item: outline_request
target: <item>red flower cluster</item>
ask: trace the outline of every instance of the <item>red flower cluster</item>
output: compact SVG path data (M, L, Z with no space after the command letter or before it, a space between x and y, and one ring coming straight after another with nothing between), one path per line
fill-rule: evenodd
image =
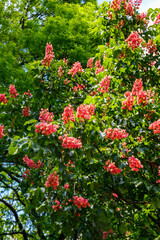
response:
M24 158L23 159L23 160L27 165L28 166L31 168L37 169L41 169L39 168L43 167L43 163L40 161L39 160L36 164L31 158L30 160L26 154Z
M127 109L131 111L132 111L132 109L134 102L134 97L132 96L128 96L124 102L122 102L122 106L123 104L122 109Z
M65 163L65 166L70 167L75 167L75 162L73 160L73 163L70 159L69 161L66 165Z
M42 108L40 112L40 114L39 119L42 123L43 121L48 122L48 123L53 121L53 116L54 118L53 112L48 112L48 109L44 109Z
M139 35L137 31L135 31L131 33L130 36L124 41L128 42L128 47L130 48L131 46L132 50L133 50L137 48L141 43L143 41L141 37Z
M4 125L0 125L0 138L1 138L5 135L3 133L4 129Z
M65 189L67 190L69 188L69 184L67 182L64 186Z
M133 5L132 0L129 0L128 3L125 4L125 8L126 14L127 15L133 16L134 14Z
M7 99L5 95L6 94L0 94L0 102L4 102L2 103L6 104L8 100Z
M55 200L56 205L53 205L52 208L56 211L59 209L61 209L60 202L57 200Z
M159 13L156 18L154 22L154 24L156 24L160 23L160 13Z
M54 173L49 175L46 182L45 181L45 186L48 187L53 187L55 191L56 189L57 191L57 187L59 186L59 174L58 176L56 170Z
M24 117L28 117L30 115L29 110L30 112L30 107L28 107L26 106L22 111L22 113Z
M94 115L95 105L91 104L88 105L84 104L82 106L82 104L77 108L77 112L76 114L77 118L80 118L82 122L82 119L86 119L90 120L91 116Z
M27 91L29 92L24 92L24 96L25 94L28 98L29 97L33 94L30 93L30 90Z
M93 68L93 58L92 57L88 60L87 65L87 67L92 68Z
M62 115L62 119L64 122L64 124L66 124L70 121L75 122L74 112L73 111L73 106L69 105L68 106L64 108L64 111Z
M134 85L133 84L132 94L133 96L137 96L139 92L143 90L143 83L141 77L140 79L136 79Z
M113 128L107 128L109 129L105 129L104 131L106 134L106 138L108 138L113 140L117 139L120 140L121 139L129 137L128 136L128 134L125 130L121 130L117 128L111 129Z
M150 123L149 129L153 129L155 134L159 134L158 133L160 134L160 119L158 119L158 120L154 122L151 124Z
M140 4L141 6L142 0L134 0L134 5L138 10L139 8Z
M64 138L63 138L62 142L62 146L64 149L69 148L67 149L82 148L82 143L80 139L77 139L73 137L66 137Z
M78 84L77 82L77 86L74 86L73 89L74 92L77 92L78 89L81 90L85 88L85 86L81 84Z
M85 199L82 197L74 196L73 199L74 197L73 204L74 202L75 206L78 206L76 207L80 209L81 207L86 208L88 206L90 206L90 204L89 204L87 199Z
M22 176L25 181L26 178L30 178L30 172L28 168L27 170L23 172Z
M110 8L114 9L115 10L120 10L120 8L121 0L113 0L110 6Z
M56 129L60 126L56 125L51 124L53 123L40 122L39 124L35 125L36 130L35 131L35 132L45 134L43 135L47 135L47 136L52 134L58 130Z
M103 240L107 239L108 236L113 233L113 230L111 229L110 228L108 232L106 231L103 232Z
M132 155L132 157L129 157L129 165L132 171L137 171L135 172L139 171L139 169L143 168L143 166L140 161L141 160L139 160Z
M123 170L121 169L120 169L115 166L115 162L111 163L110 164L110 160L108 160L105 164L104 169L108 170L107 171L112 173L113 174L117 175Z
M47 43L45 54L45 56L44 60L41 61L42 65L48 66L49 67L51 63L52 59L52 58L56 57L54 55L52 44L50 42L49 44Z
M143 43L143 47L147 49L149 54L157 54L158 52L157 53L157 48L155 44L153 44L153 40L151 39L149 39L148 43Z
M111 76L106 76L101 80L100 84L100 88L98 88L98 91L104 93L104 92L108 92L109 90L109 83L110 85Z
M60 78L63 74L64 72L65 71L61 69L63 69L61 65L58 70L58 75Z
M11 95L11 97L16 98L19 94L19 92L18 94L15 88L15 85L10 84L9 89L9 91Z
M81 63L78 61L74 63L72 68L69 70L68 74L72 75L73 78L75 74L78 73L82 72L83 71L82 68Z
M146 92L141 90L141 91L138 92L137 100L137 104L140 105L142 103L144 107L146 105L148 101L147 100L147 93Z

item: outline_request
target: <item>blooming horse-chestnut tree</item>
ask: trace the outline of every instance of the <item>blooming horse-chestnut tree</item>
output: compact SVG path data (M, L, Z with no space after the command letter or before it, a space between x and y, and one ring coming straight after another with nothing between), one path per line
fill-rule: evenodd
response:
M101 34L102 43L96 56L89 59L87 67L83 68L78 60L71 67L66 59L59 60L55 59L56 54L51 43L47 43L44 58L35 69L36 75L34 79L35 89L20 93L16 89L16 82L0 94L1 109L0 124L1 155L4 161L1 167L1 194L0 198L2 218L0 236L14 235L19 239L85 239L159 239L160 231L160 223L159 219L160 205L160 117L159 64L160 58L159 33L160 29L158 12L153 24L149 26L149 16L145 14L139 14L137 10L141 1L114 0L110 5L104 4L99 9L97 21ZM41 97L37 96L40 91Z

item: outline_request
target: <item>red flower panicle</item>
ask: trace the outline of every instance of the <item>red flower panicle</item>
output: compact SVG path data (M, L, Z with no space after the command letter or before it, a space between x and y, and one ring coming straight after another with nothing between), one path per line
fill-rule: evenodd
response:
M103 92L101 93L107 92L108 94L110 81L111 80L111 76L106 76L101 80L100 84L100 88L98 88L98 91Z
M129 158L128 162L129 160L129 165L132 171L139 171L139 169L143 168L143 166L140 161L141 160L139 160L132 155L132 157L129 157Z
M48 66L49 67L51 63L52 59L52 58L56 57L54 55L52 44L50 42L49 44L47 43L45 54L45 56L44 60L41 61L42 65Z
M15 88L15 85L10 84L9 88L9 92L11 95L11 97L16 98L19 94L19 92L18 94Z
M105 169L109 172L115 175L117 175L123 170L116 167L114 162L112 163L111 164L109 159L105 164L104 169Z
M42 108L40 112L40 116L39 119L41 122L46 121L44 122L48 122L48 123L53 121L53 117L54 117L53 113L48 111L48 109L44 109Z
M144 107L146 105L148 101L147 100L147 93L146 92L141 90L138 94L137 99L137 104L140 105L142 103Z
M139 35L137 31L135 31L131 33L130 36L124 41L128 42L128 47L130 48L131 47L133 51L135 49L141 44L142 40L142 39Z
M110 6L110 8L114 9L116 12L116 10L120 10L120 8L121 0L113 0Z
M25 181L26 178L30 178L30 172L28 168L27 170L23 172L22 176Z
M43 133L42 134L47 136L52 134L58 130L56 129L60 126L56 125L51 124L53 123L40 122L40 123L35 125L35 129L36 128L35 132L39 133Z
M58 70L58 76L61 77L63 75L64 71L62 68L62 66L60 66Z
M126 14L127 15L133 16L134 15L133 4L132 0L129 0L128 3L125 4L125 8Z
M64 124L66 124L70 121L75 122L74 112L73 111L73 106L69 105L68 106L64 108L64 111L62 115L62 119L64 122Z
M40 161L39 160L36 164L31 158L30 160L26 154L24 158L23 159L23 160L27 165L28 167L36 169L41 169L39 168L43 167L43 163Z
M0 125L0 137L1 139L4 135L3 130L4 132L4 125Z
M28 98L29 97L33 94L30 93L30 90L27 91L29 92L24 92L24 96L25 94Z
M29 110L30 112L30 107L28 107L26 106L22 111L22 113L24 117L28 117L30 114Z
M82 72L83 71L82 68L81 63L78 61L74 63L72 68L69 70L68 74L72 75L73 78L75 74L78 73Z
M140 4L141 6L142 0L134 0L134 3L133 3L135 7L135 8L139 9Z
M126 101L122 102L122 106L123 104L122 109L127 109L131 111L132 111L132 109L134 102L134 97L133 96L129 96L124 100Z
M156 135L157 134L159 133L160 135L160 119L158 119L158 120L154 122L151 124L150 123L149 129L152 129Z
M106 134L106 138L108 138L113 140L117 139L120 140L121 139L129 137L128 136L128 132L127 134L126 130L121 130L117 128L113 129L111 128L107 128L109 129L105 129L104 131Z
M0 94L0 102L4 102L2 103L6 104L8 100L7 99L5 95L6 94Z
M63 138L62 142L62 146L64 149L69 148L67 149L82 148L82 143L80 139L77 139L73 137L67 137L67 136Z
M156 18L154 22L154 24L159 24L160 22L160 13L159 13Z
M74 196L73 199L74 197L73 204L74 202L75 206L78 206L76 207L80 209L81 207L86 208L88 206L90 206L90 204L89 204L87 199L85 199L82 197Z
M93 68L93 58L92 57L88 60L87 65L87 67L92 68Z
M95 105L91 104L87 105L85 104L81 104L77 109L77 115L76 113L77 118L81 119L81 122L83 119L87 119L90 120L91 116L94 115Z
M57 200L55 200L56 205L53 205L52 208L56 211L59 209L61 209L60 202Z
M49 175L46 182L45 181L45 186L48 187L53 187L54 190L57 190L57 188L59 185L59 174L58 176L56 170L54 173Z
M141 77L140 79L136 79L134 85L133 84L132 94L133 96L137 96L139 92L143 90L143 83Z
M69 188L69 184L67 182L64 186L65 189L67 190Z

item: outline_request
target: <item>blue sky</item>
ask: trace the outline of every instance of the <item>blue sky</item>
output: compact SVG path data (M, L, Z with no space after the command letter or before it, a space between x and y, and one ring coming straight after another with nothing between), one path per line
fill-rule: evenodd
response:
M160 0L143 0L139 10L139 12L144 12L148 10L150 8L154 8L152 9L159 8L160 8ZM99 5L100 4L104 2L104 0L98 0Z

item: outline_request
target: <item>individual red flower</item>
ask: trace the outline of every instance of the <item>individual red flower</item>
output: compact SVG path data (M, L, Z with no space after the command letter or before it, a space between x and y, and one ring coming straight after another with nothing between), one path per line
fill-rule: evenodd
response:
M19 92L18 94L15 88L15 85L10 84L9 88L9 92L11 95L11 97L16 98L19 94Z
M57 188L59 185L59 174L58 176L56 170L54 173L49 175L46 182L45 181L45 186L48 187L53 187L54 190L57 190Z
M135 172L139 171L139 169L143 168L143 166L140 161L141 160L139 160L132 155L132 157L129 157L128 162L129 160L129 165L132 171L137 171Z
M30 114L29 110L30 112L30 107L28 107L26 106L22 111L22 113L24 117L28 117Z
M90 204L89 204L87 199L85 199L82 197L74 196L73 199L74 197L73 204L74 202L75 206L78 206L76 207L80 209L81 207L86 208L88 206L90 206Z
M64 111L62 115L62 119L64 122L64 124L66 124L70 121L75 122L75 118L73 110L73 106L69 105L68 106L64 108Z
M4 102L2 103L6 104L8 100L7 99L5 95L6 94L0 94L0 102Z
M51 63L52 59L52 58L56 57L54 55L52 44L50 42L49 44L47 43L45 54L44 60L41 61L42 65L48 66L49 67Z

